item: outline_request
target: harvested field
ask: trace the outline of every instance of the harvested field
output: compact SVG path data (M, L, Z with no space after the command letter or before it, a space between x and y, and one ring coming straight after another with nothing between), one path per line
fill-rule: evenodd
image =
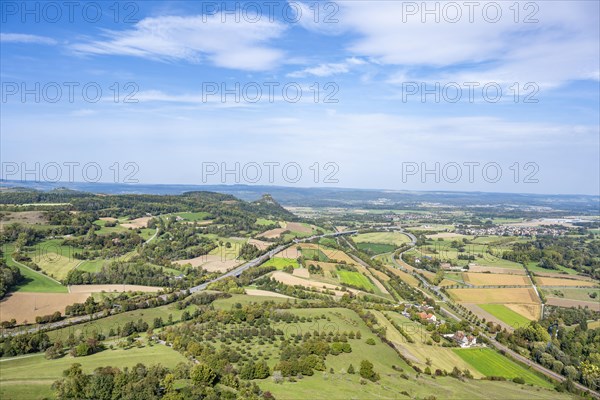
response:
M303 278L309 279L310 278L310 274L307 268L295 268L293 271L293 275L296 276Z
M126 292L130 291L153 292L157 292L163 289L162 287L150 286L138 285L116 284L107 284L105 285L72 285L68 287L70 293L88 293L111 292Z
M382 272L378 270L371 268L368 270L377 278L382 281L386 282L390 280L389 276Z
M532 285L528 277L523 275L509 274L474 273L470 272L463 272L462 276L465 283L469 283L476 286L488 286L492 285L505 286L525 286Z
M469 265L469 272L481 273L490 272L488 273L505 274L511 274L526 275L525 269L519 268L510 268L494 267L475 265Z
M459 285L459 283L455 281L448 279L443 279L439 284L438 286L442 287L446 287L455 285Z
M250 238L252 239L248 239L248 244L256 246L259 250L264 250L270 246L273 243Z
M307 226L301 223L295 222L289 222L285 224L285 229L290 231L295 232L306 234L311 234L313 230L310 226Z
M117 218L111 217L100 217L99 220L105 221L116 222L117 220Z
M359 234L353 237L354 242L359 243L378 243L391 245L396 246L401 246L406 243L409 243L410 241L409 237L405 234L401 232L394 231L392 232L375 232Z
M448 289L448 293L458 302L481 304L491 304L496 303L501 304L514 303L529 304L531 303L538 304L539 300L533 288L505 288L483 289L464 289Z
M582 300L564 299L560 298L548 297L546 304L554 306L570 308L571 307L578 307L578 306L591 308L591 310L600 311L600 303L598 302L580 301Z
M530 320L539 320L541 316L541 306L532 304L506 304L506 307L522 315Z
M89 297L90 293L32 293L16 292L8 295L0 302L0 321L9 320L13 318L19 323L30 322L35 322L35 317L49 315L59 310L63 315L67 306L77 302L82 304Z
M152 217L142 217L130 221L126 223L121 224L122 227L126 228L137 229L142 228L146 228L148 223Z
M271 297L286 298L293 299L293 297L288 296L281 294L269 291L256 289L245 289L245 293L250 296L258 296Z
M395 275L408 284L414 287L417 287L419 283L419 280L410 274L398 269L391 266L387 266L388 270L392 272Z
M591 281L579 280L563 278L538 277L536 279L538 286L584 286L589 287L598 286L598 283Z
M281 235L286 229L282 228L273 228L275 229L268 230L258 235L258 237L262 237L266 238L271 239L279 238Z

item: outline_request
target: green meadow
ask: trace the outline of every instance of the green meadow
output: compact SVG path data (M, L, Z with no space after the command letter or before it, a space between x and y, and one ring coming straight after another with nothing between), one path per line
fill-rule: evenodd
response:
M277 257L275 258L271 258L261 265L264 266L273 266L279 270L281 270L290 265L294 268L298 268L298 263L296 259L292 258L281 258Z
M11 255L14 250L13 245L7 245L3 246L4 258L7 264L16 266L24 277L26 281L17 286L16 291L21 292L53 293L67 293L68 291L67 287L60 284L40 273L32 270L13 260Z
M187 362L186 358L178 352L173 350L169 347L161 345L155 345L151 347L112 350L108 349L90 356L74 358L68 355L56 360L47 360L42 353L31 356L25 356L9 359L0 359L0 396L3 400L14 399L39 399L45 397L53 398L54 394L51 388L52 383L62 377L62 372L75 363L81 364L82 368L86 373L90 373L96 368L106 366L117 366L121 369L135 366L138 362L147 365L160 364L166 367L174 367L180 362Z
M470 364L479 372L486 376L501 376L510 379L517 377L521 377L528 383L547 388L553 388L553 384L544 379L532 371L512 361L489 348L483 348L479 349L453 349L453 351Z
M348 271L340 269L336 271L336 275L337 274L341 283L349 285L367 290L371 290L375 291L375 286L366 276L359 272Z
M488 312L507 324L515 328L516 328L528 325L531 321L520 314L510 309L502 304L478 304L479 307Z

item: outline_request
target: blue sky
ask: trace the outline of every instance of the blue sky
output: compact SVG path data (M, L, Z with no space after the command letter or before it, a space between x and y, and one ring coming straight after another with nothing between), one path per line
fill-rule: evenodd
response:
M600 188L599 2L477 2L471 10L465 2L443 3L423 2L143 2L76 2L72 10L63 2L3 2L0 73L2 82L1 154L4 178L20 179L23 169L41 169L24 177L46 179L57 162L64 181L69 179L64 163L79 162L73 171L75 180L85 180L83 165L95 162L102 169L102 181L123 181L125 175L135 170L133 178L146 183L245 183L397 189L599 194ZM302 170L299 180L283 174L284 164L296 163L289 173ZM272 182L267 178L269 162L275 162ZM235 169L239 162L239 175L222 173L224 168ZM253 179L258 164L262 177ZM121 174L115 177L115 162ZM423 168L435 171L422 175Z

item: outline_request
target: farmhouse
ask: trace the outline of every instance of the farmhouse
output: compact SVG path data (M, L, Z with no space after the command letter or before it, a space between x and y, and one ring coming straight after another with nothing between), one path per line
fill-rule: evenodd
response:
M456 333L452 334L445 335L443 336L453 340L462 348L468 348L476 345L476 338L472 335L467 335L462 331L457 331Z
M422 312L417 314L420 318L422 320L426 320L429 322L436 322L437 320L436 316L430 313Z

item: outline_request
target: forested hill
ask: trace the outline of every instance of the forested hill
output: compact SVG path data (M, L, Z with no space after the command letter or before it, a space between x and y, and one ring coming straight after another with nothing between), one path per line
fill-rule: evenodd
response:
M66 211L96 212L105 217L117 217L125 215L135 218L151 215L160 215L185 211L204 212L214 216L244 216L270 218L280 220L297 220L294 215L283 208L269 195L265 195L261 199L251 203L238 199L232 195L201 191L187 192L180 195L160 195L138 194L107 195L82 192L65 189L57 189L46 192L31 190L0 191L0 203L7 206L17 205L19 210L23 211L34 203L43 203L52 204L54 209L60 208Z

